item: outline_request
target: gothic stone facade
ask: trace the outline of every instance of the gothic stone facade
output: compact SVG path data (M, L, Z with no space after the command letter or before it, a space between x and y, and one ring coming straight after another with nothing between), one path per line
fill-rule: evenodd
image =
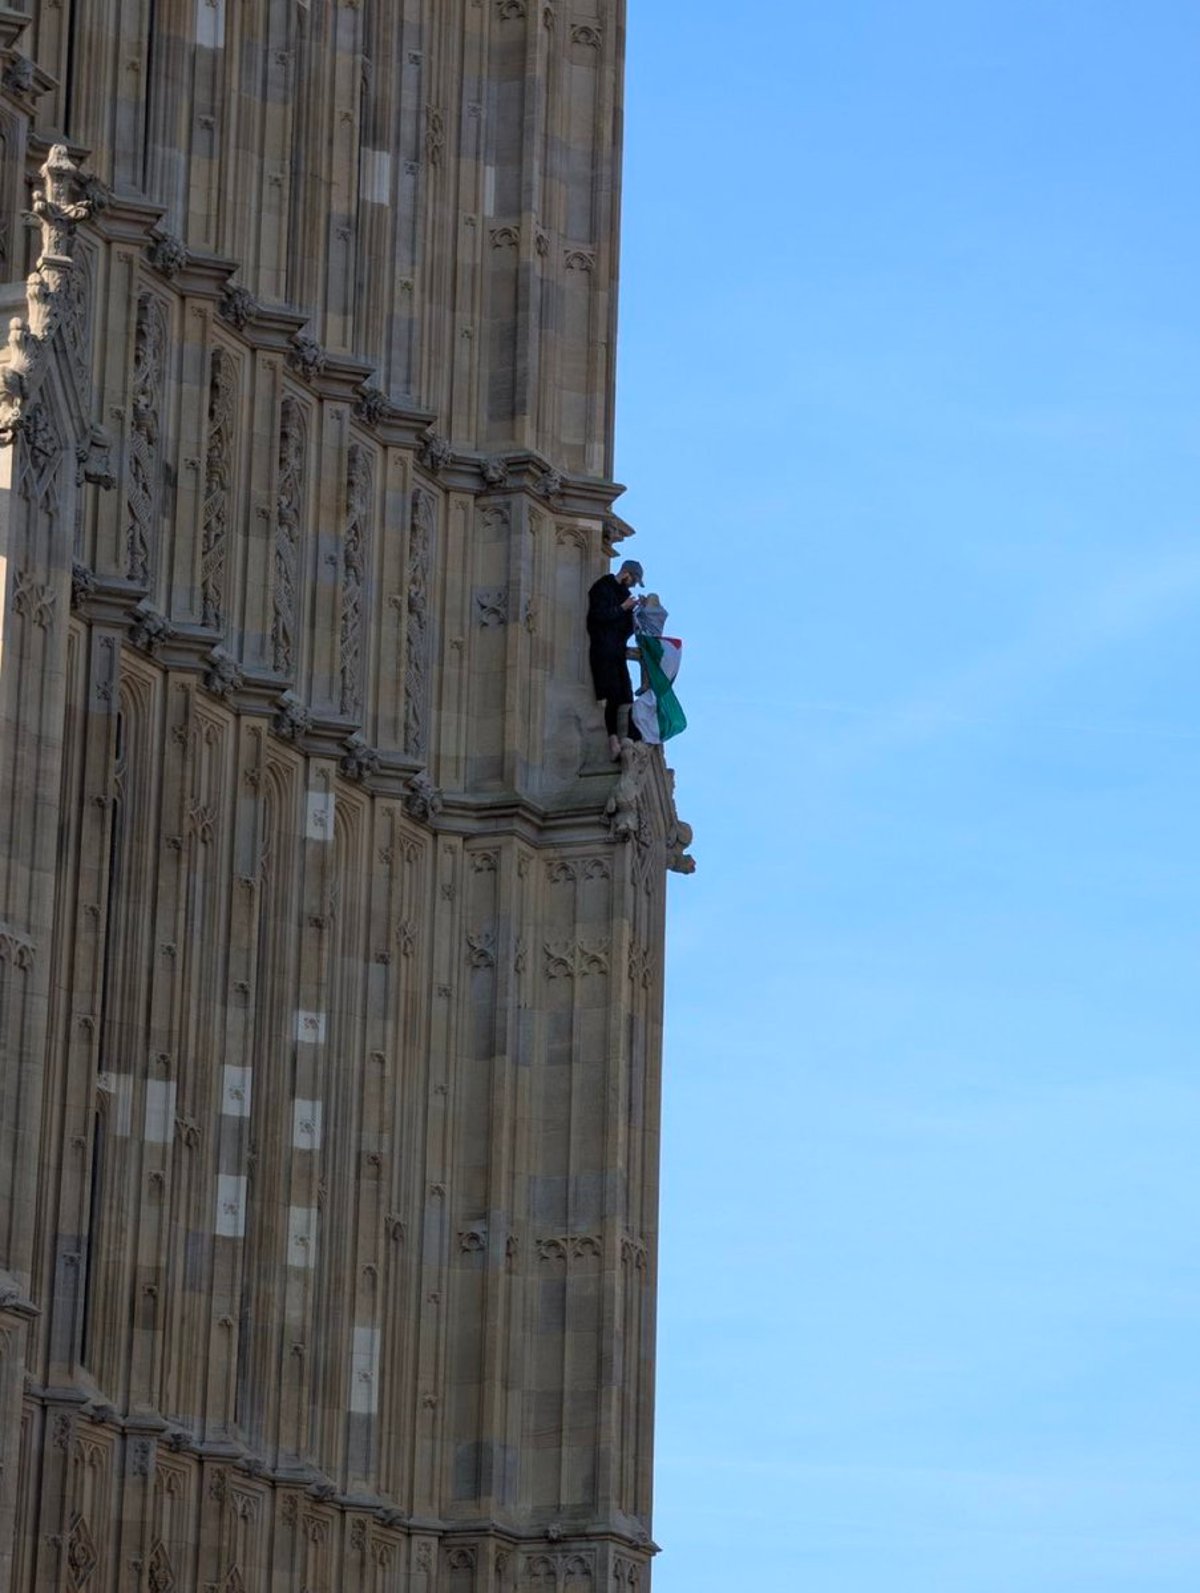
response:
M649 1586L661 973L665 871L690 866L660 753L637 748L613 771L585 671L585 593L628 528L612 513L611 450L623 11L617 0L29 0L0 12L0 281L9 330L0 377L0 1590L177 1593L622 1593Z

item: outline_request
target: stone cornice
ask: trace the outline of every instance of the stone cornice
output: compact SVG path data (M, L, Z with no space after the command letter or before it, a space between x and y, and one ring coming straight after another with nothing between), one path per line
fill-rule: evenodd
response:
M12 49L32 20L30 16L9 7L0 7L0 49Z
M191 1455L211 1463L223 1463L248 1479L279 1489L295 1490L339 1510L370 1513L390 1528L437 1537L448 1545L495 1537L511 1547L551 1546L556 1553L605 1542L651 1557L660 1548L637 1524L622 1520L565 1516L545 1525L522 1526L490 1516L447 1519L418 1513L410 1515L393 1501L379 1495L341 1491L331 1477L311 1465L272 1466L255 1450L236 1440L202 1440L153 1412L121 1413L100 1395L78 1387L52 1387L26 1383L26 1396L48 1409L63 1409L90 1423L129 1435L141 1435L156 1441L164 1451ZM30 1314L39 1315L37 1307L29 1306Z
M151 606L145 588L121 579L102 580L78 566L74 578L74 611L81 620L115 632L164 671L193 675L202 689L238 715L267 719L272 735L308 757L336 762L340 776L358 785L369 796L402 801L412 816L436 830L463 837L508 833L531 844L610 844L610 834L602 813L615 783L611 764L581 769L572 792L554 809L512 791L486 794L444 793L431 786L422 763L396 750L367 745L359 721L319 713L292 692L288 678L246 669L224 650L220 634L198 626L176 626ZM659 805L670 800L662 783ZM650 752L648 758L657 768L662 758Z
M27 1298L22 1287L7 1271L0 1269L0 1314L7 1314L25 1321L32 1321L41 1315L41 1310L34 1302Z

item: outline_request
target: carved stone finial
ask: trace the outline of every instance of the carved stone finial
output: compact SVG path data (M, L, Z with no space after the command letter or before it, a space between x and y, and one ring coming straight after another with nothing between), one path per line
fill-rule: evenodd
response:
M41 230L41 247L35 268L27 280L27 313L24 321L16 316L10 322L5 365L0 375L0 444L9 443L24 424L26 408L33 399L49 342L61 323L71 293L76 269L73 256L77 228L108 203L107 191L98 180L79 171L65 144L54 144L40 172L41 183L33 192L30 215Z

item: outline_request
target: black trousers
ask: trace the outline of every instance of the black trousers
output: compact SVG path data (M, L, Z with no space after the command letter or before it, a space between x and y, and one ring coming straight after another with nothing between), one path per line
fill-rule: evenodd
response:
M590 662L597 699L604 701L604 713L606 732L611 736L619 736L619 712L622 707L631 706L633 701L632 685L625 657L625 639L621 637L619 651L611 647L597 647L594 643L590 651ZM629 738L636 741L643 739L630 718L628 732Z

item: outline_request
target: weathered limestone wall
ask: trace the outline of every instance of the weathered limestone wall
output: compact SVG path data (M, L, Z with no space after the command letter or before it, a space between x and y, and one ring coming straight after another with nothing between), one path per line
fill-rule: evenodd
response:
M688 864L662 757L640 748L614 779L581 645L585 593L622 535L610 479L623 5L617 0L59 0L0 15L0 306L15 321L0 369L0 1590L452 1593L648 1587L664 871Z

